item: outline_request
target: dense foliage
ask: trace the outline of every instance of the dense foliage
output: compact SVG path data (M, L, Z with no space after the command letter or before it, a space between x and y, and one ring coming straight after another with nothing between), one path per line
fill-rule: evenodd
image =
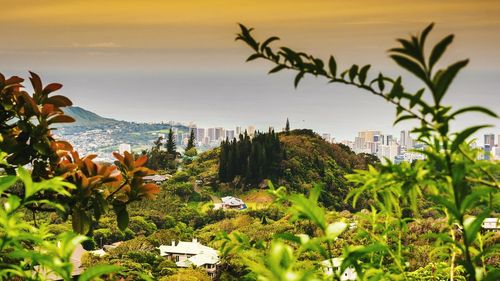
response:
M143 182L143 177L153 172L144 167L148 157L144 156L135 159L129 152L122 155L115 153L115 166L94 162L95 155L80 157L68 142L56 139L52 133L54 124L71 122L75 120L64 114L62 109L73 104L66 96L51 94L61 88L61 84L53 83L43 87L40 77L32 72L30 79L34 92L30 95L24 88L22 78L14 76L7 79L0 73L0 150L1 156L0 167L5 174L0 176L2 184L0 190L6 199L1 210L3 219L1 225L2 248L0 252L0 266L3 278L9 279L18 276L32 276L34 280L44 279L49 273L67 279L72 266L67 263L72 251L83 238L69 232L62 233L59 239L59 247L44 226L38 226L37 213L56 213L63 221L71 217L72 229L81 234L91 234L93 226L110 208L114 210L119 228L123 230L127 227L129 219L126 205L144 198L152 199L160 191L157 185ZM23 213L32 213L33 226L19 222ZM58 251L59 260L47 260L46 253ZM31 171L27 172L25 166L29 167ZM36 269L37 264L43 265Z
M280 164L283 157L283 151L278 136L273 130L267 133L258 133L251 139L246 133L239 136L239 139L228 140L221 142L221 148L219 164L219 180L222 182L232 182L236 176L244 177L247 183L258 183L267 178L275 178L280 175L281 169Z
M349 267L354 267L360 280L406 280L427 275L426 270L441 271L432 278L443 275L445 279L458 280L461 273L457 270L463 266L463 276L468 280L499 280L500 272L497 265L492 266L485 261L497 254L498 243L484 245L484 235L480 232L482 221L499 208L500 185L498 181L500 164L489 161L478 160L480 151L471 148L466 140L479 130L488 126L480 125L456 132L451 131L451 121L465 113L475 112L498 118L494 112L483 107L473 106L454 110L449 106L443 105L443 99L458 72L467 65L468 60L462 60L441 69L435 70L437 63L453 40L453 35L446 36L433 47L429 56L425 55L425 42L434 25L430 25L418 36L397 40L402 45L390 50L390 56L397 64L417 77L425 85L419 91L411 92L403 86L402 77L392 78L380 73L370 81L368 72L371 65L362 66L354 65L339 74L336 60L332 55L327 64L313 56L284 47L275 52L268 44L280 38L272 37L260 43L251 34L251 30L242 25L237 38L250 46L254 53L247 60L262 58L276 64L270 73L286 69L296 70L295 87L306 74L324 77L330 82L355 86L383 99L396 107L397 123L406 120L417 120L420 125L411 131L425 147L422 152L427 159L410 164L395 165L389 161L376 169L370 166L368 171L360 171L348 176L349 181L359 186L350 193L353 204L357 203L361 195L368 195L372 200L371 225L357 225L357 233L367 238L362 243L347 246L343 249L341 269L328 277L316 274L313 270L304 270L296 264L311 251L319 253L333 267L333 244L349 226L343 221L331 222L326 219L325 210L318 205L319 187L309 194L309 198L302 195L286 195L283 188L272 190L279 200L287 202L291 205L292 220L304 219L309 221L320 230L314 235L292 235L274 239L269 245L270 249L265 256L248 259L249 268L262 280L338 280L342 272ZM413 217L418 218L421 212L418 203L421 199L434 202L434 208L446 218L447 226L436 231L434 246L445 256L412 274L409 261L415 253L411 248L403 243L403 237L410 234L409 223L413 220L405 215L407 210L411 210ZM226 249L230 245L244 245L246 240L234 236L226 238Z

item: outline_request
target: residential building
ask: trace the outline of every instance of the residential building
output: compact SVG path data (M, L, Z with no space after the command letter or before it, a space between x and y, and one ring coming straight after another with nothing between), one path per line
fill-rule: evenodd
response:
M331 276L336 272L340 272L340 268L342 263L343 258L333 258L330 260L325 260L320 263L323 268L325 275L330 276ZM356 280L357 278L357 274L354 268L350 267L348 267L345 271L340 274L340 280Z
M225 209L239 209L239 210L248 208L247 207L246 204L241 199L234 197L231 196L221 197L222 204L222 208Z
M482 226L483 230L488 231L500 231L500 218L487 218L483 220Z
M493 134L485 134L484 137L484 143L485 147L487 144L491 148L495 146L495 135Z
M168 258L175 262L178 267L183 267L188 268L193 266L197 267L201 267L205 269L210 277L214 278L216 275L219 262L218 251L212 248L203 245L196 240L198 239L194 239L190 242L179 241L177 245L175 240L170 246L162 245L158 248L161 256Z

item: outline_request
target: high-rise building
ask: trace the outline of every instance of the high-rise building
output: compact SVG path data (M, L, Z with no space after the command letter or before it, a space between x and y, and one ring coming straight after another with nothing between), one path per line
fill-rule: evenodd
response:
M254 137L255 135L255 130L256 132L255 126L250 125L249 127L248 125L247 133L250 137Z
M404 130L400 132L400 143L399 141L400 146L402 146L406 147L406 130L405 132Z
M400 134L400 145L408 149L409 149L413 147L414 143L413 139L412 139L409 131L402 130Z
M226 130L225 133L225 137L230 140L234 139L235 137L235 131L233 130Z
M390 145L394 140L393 136L391 135L387 135L385 136L386 138L385 143L386 145Z
M393 162L395 158L398 154L398 145L394 142L391 143L393 144L385 145L379 145L377 155L380 160L384 162L386 157L388 159Z
M491 148L495 146L495 135L493 134L485 134L484 137L484 141L485 147L487 144Z
M215 129L215 141L219 141L224 139L225 135L224 134L224 129L222 127L218 127L216 128Z
M215 128L208 128L207 133L208 141L211 142L216 140L215 133Z
M237 126L235 132L237 137L239 137L240 134L243 134L242 128L239 126Z
M205 137L205 129L203 128L197 128L195 131L195 135L196 141L200 143L203 142L203 141Z

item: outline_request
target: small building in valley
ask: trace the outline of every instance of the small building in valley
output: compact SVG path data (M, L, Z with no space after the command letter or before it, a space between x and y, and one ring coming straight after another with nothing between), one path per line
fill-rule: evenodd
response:
M483 230L488 231L499 231L500 229L500 218L487 218L483 220L482 226Z
M143 179L146 182L152 182L156 184L161 184L167 180L172 176L168 175L159 175L155 174L155 175L144 176Z
M239 210L246 209L247 207L245 203L241 199L234 197L231 196L221 197L222 204L222 208L225 209L234 209Z
M330 276L331 276L336 272L340 273L340 268L343 260L340 258L333 258L330 260L325 260L320 263L323 268L325 275ZM340 274L340 280L344 281L345 280L356 280L357 278L357 274L354 268L350 267L348 267L345 271Z
M178 241L177 246L174 240L171 245L162 245L158 248L161 256L168 258L175 262L177 266L186 268L194 266L197 267L201 267L205 269L210 277L213 278L216 276L219 259L217 250L203 245L196 240L198 239L194 239L190 242Z

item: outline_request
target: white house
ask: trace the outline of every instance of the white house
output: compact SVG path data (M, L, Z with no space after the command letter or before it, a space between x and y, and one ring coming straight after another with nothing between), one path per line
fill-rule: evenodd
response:
M198 239L193 239L192 242L185 242L181 241L176 245L174 240L170 246L162 245L158 248L160 251L160 255L175 261L178 267L203 267L211 278L216 277L217 268L219 261L218 253L215 249L203 245L196 240Z
M143 177L144 181L149 182L153 182L157 184L161 184L165 181L167 180L172 176L168 175L158 175L157 174L153 175L145 176Z
M500 230L500 218L487 218L483 220L482 226L483 230L490 231L496 231Z
M241 199L234 197L231 196L221 197L222 204L222 208L225 209L239 209L239 210L248 208L247 207L246 205Z
M334 274L334 272L340 272L340 268L342 263L342 259L340 258L333 258L330 260L325 260L321 262L321 266L323 267L325 275L330 276ZM354 268L350 267L349 266L340 276L340 280L356 280L357 278L357 274Z

